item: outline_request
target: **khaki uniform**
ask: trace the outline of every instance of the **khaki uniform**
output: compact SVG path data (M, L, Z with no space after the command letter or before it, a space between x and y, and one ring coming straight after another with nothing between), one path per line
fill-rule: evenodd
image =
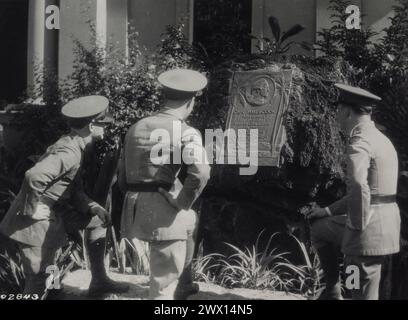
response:
M186 257L186 239L194 232L197 222L196 213L190 208L202 191L209 178L210 168L201 157L197 158L194 153L194 149L202 151L201 134L173 115L171 109L141 120L131 128L127 134L122 157L120 162L119 181L122 189L127 191L124 202L122 218L122 236L132 239L136 238L150 242L150 253L151 275L150 297L154 299L171 298L174 290L167 290L179 277L183 269ZM168 134L169 140L163 139L162 146L164 150L171 150L172 160L167 164L157 165L152 162L152 149L158 143L150 140L151 135L157 128ZM177 211L157 190L131 191L134 185L139 186L160 185L176 197L179 205L184 209ZM184 160L188 159L187 176L183 184L177 179L183 164L175 164L174 155L181 150L185 156ZM173 131L176 126L181 127L181 135L177 137Z
M347 195L343 198L328 207L333 216L318 220L312 225L312 238L314 246L318 249L330 243L341 247L343 252L346 256L346 263L359 266L361 280L361 289L352 291L354 299L378 299L378 289L381 272L381 264L384 256L399 252L400 246L400 217L398 205L394 202L397 190L398 170L398 160L396 151L390 140L377 129L372 121L360 123L352 130L347 151Z
M30 293L36 292L41 294L45 285L45 269L50 265L54 265L54 257L57 249L67 242L67 233L88 227L101 229L100 235L102 235L102 221L97 217L93 217L88 214L89 209L96 204L83 192L80 167L82 162L85 146L84 140L73 132L59 139L54 145L50 146L34 167L27 171L20 191L0 225L0 233L18 242L21 250L23 265L27 277L25 292Z

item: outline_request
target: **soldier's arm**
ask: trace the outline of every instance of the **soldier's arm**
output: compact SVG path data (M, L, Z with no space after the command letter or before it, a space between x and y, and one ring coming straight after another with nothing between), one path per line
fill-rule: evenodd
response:
M89 212L91 208L98 206L98 204L87 195L84 189L83 181L81 173L80 175L79 173L74 181L74 185L72 189L73 190L72 195L72 203L75 209L82 213L87 213Z
M347 170L349 179L348 182L348 199L347 203L348 207L348 211L349 227L359 230L364 230L367 225L369 216L371 199L370 188L368 184L368 170L370 165L371 153L371 148L369 143L361 137L355 137L353 142L348 146L348 159Z
M185 131L182 138L183 150L182 154L184 163L187 165L187 175L182 188L176 200L178 208L188 210L199 196L205 187L210 177L210 168L205 150L203 147L201 136L197 130L190 128Z
M330 215L337 215L346 214L347 210L348 196L347 194L346 196L340 199L329 206L327 208Z
M50 184L73 168L80 160L80 156L73 150L66 148L55 149L55 150L36 163L36 165L25 173L25 177L22 188L26 190L26 197L24 200L24 209L22 213L28 216L32 216L36 211L37 206L42 196L47 188Z
M74 182L73 191L71 200L73 205L75 209L84 214L88 214L92 216L98 216L101 220L105 227L110 224L111 218L109 213L98 203L89 197L86 193L84 189L83 179L81 174L78 174Z

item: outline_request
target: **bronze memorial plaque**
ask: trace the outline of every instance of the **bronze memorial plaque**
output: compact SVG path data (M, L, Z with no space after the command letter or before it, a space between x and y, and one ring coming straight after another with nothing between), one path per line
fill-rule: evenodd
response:
M280 166L280 152L286 138L285 129L282 124L283 116L288 107L292 78L292 70L272 71L266 69L264 70L244 71L234 72L230 90L230 106L227 124L227 128L236 133L237 146L236 153L242 153L247 155L255 148L250 148L250 129L258 129L258 166ZM238 156L236 164L241 164ZM226 151L227 157L232 152ZM237 134L240 128L241 135Z

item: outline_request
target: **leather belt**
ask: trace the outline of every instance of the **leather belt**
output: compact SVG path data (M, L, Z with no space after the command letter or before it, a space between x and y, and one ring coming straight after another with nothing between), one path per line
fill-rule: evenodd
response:
M393 195L371 195L371 204L386 204L395 203L397 199L395 194Z
M161 188L169 192L173 185L172 183L154 182L147 182L145 183L144 183L127 184L127 190L133 192L158 192L159 188Z
M46 196L45 197L44 195L39 198L39 202L51 208L52 207L57 203L57 200L55 200Z

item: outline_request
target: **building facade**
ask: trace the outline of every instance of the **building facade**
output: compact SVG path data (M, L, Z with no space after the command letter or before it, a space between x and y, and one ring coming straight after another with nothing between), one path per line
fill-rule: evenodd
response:
M35 77L35 68L39 63L57 70L61 78L71 74L74 55L74 37L87 45L92 45L89 29L89 21L95 24L99 40L98 45L103 46L113 45L126 54L128 29L131 27L139 32L139 44L152 51L157 47L166 25L176 24L181 21L185 24L185 33L191 42L199 40L205 32L205 28L200 31L196 28L198 22L202 22L203 15L200 4L208 0L0 0L0 37L2 45L0 56L0 99L12 102L26 87L40 85ZM260 37L272 37L267 18L272 15L279 18L283 32L297 22L307 28L293 40L314 43L316 39L316 32L330 23L329 0L235 0L243 5L246 11L243 23L248 25L251 34ZM364 16L364 24L379 32L388 25L395 0L353 0ZM48 29L45 23L48 6L57 6L59 10L59 29ZM252 51L256 44L252 44Z

